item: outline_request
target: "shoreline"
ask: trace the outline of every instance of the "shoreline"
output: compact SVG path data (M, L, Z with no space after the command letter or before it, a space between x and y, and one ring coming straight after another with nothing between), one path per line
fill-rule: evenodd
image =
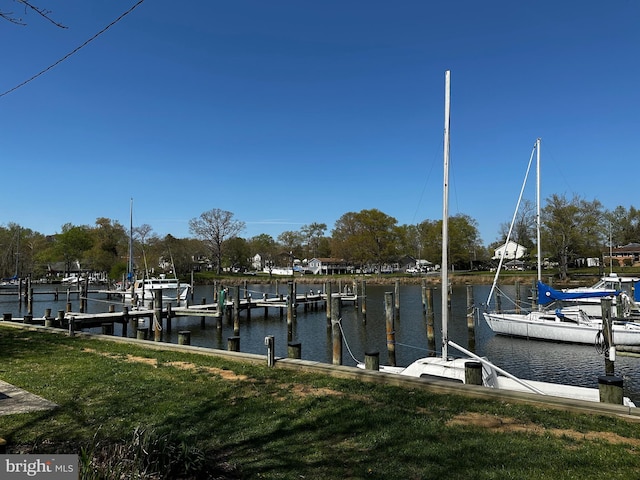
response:
M293 281L298 284L324 284L328 282L337 283L366 281L368 285L392 285L396 283L403 285L419 285L423 283L427 285L440 285L441 281L440 274L419 276L398 276L377 274L379 275L325 276L303 275L293 277L287 276L249 276L227 277L216 279L207 279L201 283L196 281L197 284L210 284L214 282L234 286L246 283L265 284L280 282L286 283ZM449 273L449 280L452 285L463 285L467 284L478 285L492 285L495 275L490 273L485 274ZM570 278L565 281L561 281L550 275L548 277L553 281L545 280L546 283L558 288L582 286L589 286L599 280L600 276L596 275L584 275L577 278ZM520 273L516 274L502 275L499 284L512 285L518 282L522 284L534 283L536 279L536 273Z

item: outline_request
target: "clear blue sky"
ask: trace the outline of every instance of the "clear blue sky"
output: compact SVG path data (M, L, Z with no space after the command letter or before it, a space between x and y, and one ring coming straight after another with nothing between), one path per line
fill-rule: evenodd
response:
M640 206L637 195L640 117L640 2L632 0L592 1L367 1L236 0L227 2L147 0L110 29L50 71L0 99L0 154L2 169L0 224L14 222L45 234L60 232L62 224L92 225L99 216L129 224L129 199L134 198L134 225L149 223L157 234L189 237L188 221L213 207L229 211L246 224L243 238L265 233L273 236L315 222L328 224L328 235L342 214L376 208L406 225L441 218L444 72L451 69L451 216L463 212L476 220L485 245L497 239L500 225L510 220L535 138L542 137L542 197L556 193L601 201L606 208ZM51 16L70 28L61 30L32 13L23 14L15 2L0 0L0 9L17 11L27 23L23 28L0 20L0 40L3 46L0 92L9 90L69 53L134 5L136 1L33 1L52 10Z

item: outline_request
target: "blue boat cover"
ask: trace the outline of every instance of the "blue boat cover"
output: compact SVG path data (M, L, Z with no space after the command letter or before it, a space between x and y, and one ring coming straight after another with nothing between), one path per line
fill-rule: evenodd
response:
M618 290L614 292L610 291L575 292L566 292L555 289L538 280L538 303L542 306L557 300L572 300L584 298L597 298L613 296L622 293Z

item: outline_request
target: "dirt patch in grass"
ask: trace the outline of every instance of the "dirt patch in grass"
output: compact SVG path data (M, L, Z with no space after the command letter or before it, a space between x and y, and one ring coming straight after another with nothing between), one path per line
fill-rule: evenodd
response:
M475 426L498 432L507 433L513 432L540 435L552 435L556 437L565 437L580 441L585 440L598 441L602 441L613 444L628 444L636 447L640 446L640 440L621 436L610 432L581 432L569 429L549 429L530 423L518 421L517 419L473 412L465 412L456 416L447 422L448 426L460 425L465 426Z
M212 367L208 367L198 366L189 362L179 362L165 362L162 365L185 370L194 370L203 371L217 375L226 380L238 381L243 380L249 380L249 376L237 374L233 371ZM145 364L154 368L158 368L158 362L155 358L135 356L128 354L124 356L107 352L102 352L92 349L85 348L83 351L100 355L111 358L118 358L123 359L128 362Z

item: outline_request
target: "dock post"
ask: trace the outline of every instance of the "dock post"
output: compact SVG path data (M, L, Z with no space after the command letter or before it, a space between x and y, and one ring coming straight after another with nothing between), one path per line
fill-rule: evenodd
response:
M23 318L23 323L26 324L32 324L33 322L33 315L31 314L25 314Z
M379 370L379 352L375 351L377 352L373 352L365 353L365 369L368 370Z
M72 312L72 304L69 300L66 304L66 310L68 313Z
M162 323L162 290L159 289L154 291L154 306L153 323L154 341L160 341L162 333L161 327Z
M63 327L63 324L65 315L65 311L63 310L58 310L56 322L56 327L61 328Z
M235 290L235 294L233 300L233 317L234 331L234 335L239 335L240 331L240 317L239 313L240 309L240 287L236 286Z
M266 336L264 341L267 348L267 367L275 367L275 338L272 334L268 336Z
M3 313L3 321L11 321L12 319L12 313Z
M149 329L146 327L139 327L137 330L137 337L135 337L139 340L147 340L148 334Z
M426 283L425 279L422 279L421 286L422 311L423 317L426 315L427 310L426 289Z
M101 324L102 334L105 335L113 335L114 333L114 327L113 323L106 322Z
M190 339L191 332L187 330L183 330L178 332L178 344L181 345L189 345L191 344Z
M173 317L172 309L172 305L169 301L166 306L166 332L169 333L172 331L172 315Z
M482 370L482 366L481 362L473 361L466 361L465 364L465 384L478 385L483 385Z
M231 336L233 337L228 337L228 341L227 343L228 347L228 351L240 352L240 337L238 336Z
M301 343L289 343L288 346L288 358L297 359L301 359Z
M395 279L394 293L394 301L395 299L394 306L394 315L396 319L398 319L400 314L400 287L399 280Z
M288 282L288 291L287 314L287 321L288 327L290 330L292 325L295 312L296 302L294 284L293 282Z
M611 298L601 298L602 331L606 348L605 357L605 373L608 377L614 375L615 365L615 347L612 340L611 304L612 303Z
M362 286L361 290L362 290L361 296L362 294L361 312L363 316L363 323L366 323L367 308L366 301L367 303L366 288L366 280L362 280Z
M123 311L123 326L122 337L127 337L127 328L130 321L132 329L134 328L134 322L136 321L135 318L130 318L129 315L129 311L128 306L124 306L122 307Z
M342 365L342 331L339 323L341 319L340 316L340 306L341 302L339 297L331 297L331 317L332 339L332 361L333 365Z
M474 305L473 286L469 284L466 285L467 299L467 326L470 331L474 330Z
M325 303L326 307L327 327L331 327L332 323L332 282L325 282Z
M426 292L427 300L427 337L430 344L435 341L435 332L434 328L435 318L434 304L433 291L433 287L429 287Z
M385 299L384 297L385 304L386 332L387 347L389 358L389 364L396 367L395 345L394 312L393 307L393 292L385 292Z
M205 329L205 318L206 317L202 316L200 318L201 325L201 329ZM204 296L201 300L201 305L205 305L206 303L206 299Z
M521 302L520 281L516 280L515 283L515 309L516 313L520 313L521 311Z
M32 283L31 276L29 276L27 282L27 310L29 314L33 314L33 307L34 291Z
M600 402L622 405L624 401L623 392L623 379L613 375L598 376Z

